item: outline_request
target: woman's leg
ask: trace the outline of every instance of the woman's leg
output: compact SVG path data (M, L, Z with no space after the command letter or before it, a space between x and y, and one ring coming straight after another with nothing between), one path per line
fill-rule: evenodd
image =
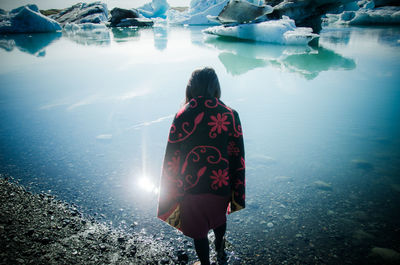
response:
M208 265L210 264L209 255L209 244L207 236L206 238L198 239L194 239L194 243L196 252L202 265Z
M225 246L222 246L223 242L223 240L226 230L226 223L224 223L224 224L220 226L213 230L215 235L215 245L217 252L220 250L222 250L223 251Z

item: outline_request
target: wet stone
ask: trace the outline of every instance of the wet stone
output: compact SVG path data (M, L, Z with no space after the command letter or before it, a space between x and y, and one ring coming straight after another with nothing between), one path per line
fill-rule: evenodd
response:
M189 258L186 252L182 250L178 250L177 253L178 262L182 262L187 263Z

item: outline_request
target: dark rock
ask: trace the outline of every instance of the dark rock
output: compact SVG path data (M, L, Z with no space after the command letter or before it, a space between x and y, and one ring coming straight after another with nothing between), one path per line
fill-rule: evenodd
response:
M49 244L52 240L48 237L43 237L39 239L40 242L45 245Z
M154 22L150 19L144 18L127 18L122 20L115 26L118 27L149 27L153 26Z
M102 243L99 247L102 252L106 251L107 249L108 248L104 245Z
M110 25L114 27L115 26L123 19L128 18L139 18L139 14L137 10L135 9L129 9L116 8L112 9L110 13L111 13Z
M27 231L26 235L31 236L34 234L35 230L32 228L31 228Z
M359 169L365 170L366 171L370 171L374 169L374 165L369 162L363 160L355 159L351 161L354 166Z
M375 6L375 7L390 6L400 6L400 1L396 0L374 0Z
M282 18L283 15L287 16L294 20L295 20L296 26L307 27L313 28L313 33L318 33L322 30L321 21L322 23L321 17L327 13L331 10L336 10L340 6L347 3L351 2L353 0L341 0L307 1L297 1L283 0L278 4L274 6L274 11L266 16L270 19L277 19ZM273 1L275 5L277 1Z
M186 252L182 250L178 250L176 254L178 259L178 263L179 262L187 263L189 258Z
M133 257L136 255L137 251L137 250L136 246L132 246L129 248L128 255L128 256Z
M165 258L164 258L159 262L162 264L169 264L169 259Z

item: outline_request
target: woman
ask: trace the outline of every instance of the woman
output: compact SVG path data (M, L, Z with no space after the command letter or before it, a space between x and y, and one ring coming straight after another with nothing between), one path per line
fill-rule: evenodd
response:
M237 112L227 106L219 99L221 94L218 78L213 68L206 67L193 72L186 88L186 103L177 113L171 126L162 171L158 210L158 217L172 226L180 230L187 236L193 238L196 251L202 265L210 264L209 255L209 244L207 236L210 229L214 229L215 237L215 246L219 260L226 256L224 249L224 237L226 229L226 213L231 213L245 208L245 167L243 137L240 121Z

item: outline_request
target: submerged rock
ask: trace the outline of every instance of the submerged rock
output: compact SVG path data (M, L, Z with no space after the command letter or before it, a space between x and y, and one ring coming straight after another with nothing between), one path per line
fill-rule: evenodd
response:
M331 191L332 189L332 185L329 183L324 182L324 181L319 180L314 182L313 181L313 186L318 189L327 191Z
M374 257L378 257L389 264L399 264L400 262L400 253L392 249L376 247L375 247L373 248L372 249L370 255Z
M397 192L400 192L400 185L398 184L392 184L390 185L393 190Z
M49 16L54 19L64 26L67 23L75 23L79 24L86 23L97 23L95 24L106 22L108 19L108 12L107 5L104 3L98 2L94 2L89 4L85 3L79 3L72 6L63 10L57 14Z
M368 171L373 170L374 168L373 164L370 163L370 162L363 160L357 159L353 159L355 160L351 160L351 163L357 168L362 169Z
M53 32L62 30L60 24L52 19L45 16L40 13L37 5L26 5L12 10L7 14L5 13L0 15L0 33L34 33Z
M366 232L360 229L356 230L353 234L353 238L357 240L361 240L359 241L374 239L375 237L373 235Z

